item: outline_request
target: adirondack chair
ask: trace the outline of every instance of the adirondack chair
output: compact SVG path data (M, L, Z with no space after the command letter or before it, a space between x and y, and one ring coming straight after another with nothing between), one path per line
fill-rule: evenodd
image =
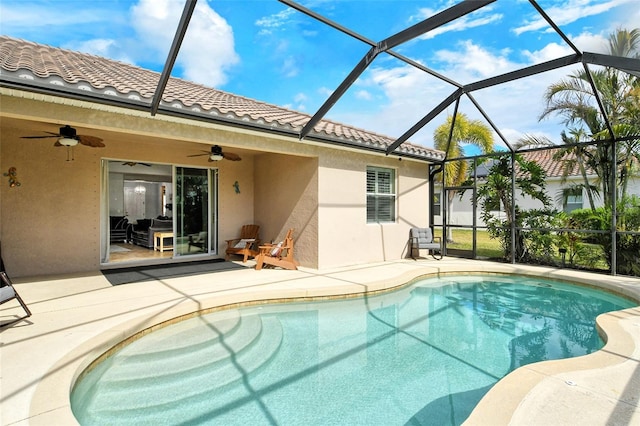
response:
M259 252L256 248L259 244L259 225L252 224L242 226L241 230L240 237L235 239L227 240L226 239L227 245L225 260L229 260L231 254L243 256L243 262L246 262L249 256L253 257L257 256Z
M284 240L277 244L269 244L259 246L260 251L256 258L256 270L261 270L264 265L282 268L292 270L297 270L298 263L293 258L294 254L293 229L289 229Z
M411 252L411 256L415 261L414 250L418 252L419 256L419 249L425 249L430 251L433 258L439 260L443 259L443 252L440 237L433 237L432 230L429 228L414 228L416 227L410 229L410 235L409 244ZM439 254L439 258L436 258L435 254L436 250Z
M1 324L0 327L7 325L12 324L20 320L31 316L31 313L27 306L17 292L13 286L5 271L0 271L0 304L16 299L20 304L26 313L26 316L22 317L10 322Z

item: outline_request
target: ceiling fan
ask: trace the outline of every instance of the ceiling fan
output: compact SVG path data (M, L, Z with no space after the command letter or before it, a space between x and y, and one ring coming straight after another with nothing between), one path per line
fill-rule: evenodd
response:
M206 151L202 150L203 154L190 155L187 157L194 157L208 155L208 162L219 161L225 159L232 161L240 161L241 157L234 153L227 152L223 152L221 147L217 145L212 146L210 151Z
M131 167L133 167L137 165L140 165L148 167L152 167L152 165L147 163L144 163L129 161L125 162L123 162L122 165L127 165Z
M80 135L76 134L76 129L68 125L59 128L59 133L45 132L49 135L35 136L22 136L22 138L30 139L49 138L59 138L54 144L54 146L64 146L71 147L75 146L79 143L86 146L93 147L105 147L105 145L102 141L102 139L94 136Z

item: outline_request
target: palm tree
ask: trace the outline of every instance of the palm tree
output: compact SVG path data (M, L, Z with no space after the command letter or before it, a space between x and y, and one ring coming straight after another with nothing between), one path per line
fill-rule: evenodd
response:
M571 128L568 135L565 131L561 132L562 141L569 146L558 150L553 157L554 160L562 161L562 175L561 182L565 183L568 177L577 168L582 178L582 183L574 185L574 188L584 190L587 196L591 210L595 211L596 207L594 198L598 195L598 188L589 182L588 172L590 168L589 164L592 157L591 153L587 147L583 145L577 145L577 143L582 142L586 137L584 130Z
M619 29L609 37L609 52L611 55L623 57L640 58L640 29L637 28L630 31L625 29Z
M490 128L480 120L471 120L464 114L460 113L456 115L453 131L451 131L454 116L448 116L445 122L436 128L434 132L434 147L439 150L446 152L446 158L457 158L463 156L464 149L464 145L472 145L478 147L483 153L487 153L491 151L494 143L493 134ZM468 162L463 160L449 161L445 163L444 172L444 179L443 183L445 187L452 186L460 186L467 178L468 166ZM449 213L451 211L453 202L456 193L452 191L448 193L447 201ZM452 230L448 229L447 241L452 242ZM451 141L448 140L451 133Z
M545 93L546 107L540 116L541 120L553 114L558 114L564 117L565 124L588 130L588 137L599 139L607 139L611 137L603 116L595 100L595 96L586 71L581 70L550 86ZM591 76L606 114L613 129L617 136L640 135L640 81L636 76L609 68L591 71ZM629 177L628 169L633 162L632 158L639 156L640 138L616 143L615 147L618 160L617 167L611 167L612 149L608 144L565 151L584 157L581 161L592 168L596 172L601 189L601 194L606 204L610 202L612 191L611 179L614 173L620 183L620 197L624 198ZM640 57L640 29L627 30L619 29L609 37L609 54L617 56ZM562 138L566 142L572 142L573 138Z

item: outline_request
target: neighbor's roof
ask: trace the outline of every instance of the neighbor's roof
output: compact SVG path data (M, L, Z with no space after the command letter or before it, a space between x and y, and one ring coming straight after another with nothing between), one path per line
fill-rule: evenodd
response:
M578 162L575 161L576 157L575 154L569 152L564 154L561 158L557 159L553 157L558 150L552 149L542 149L542 150L526 152L523 155L527 161L536 161L545 171L548 178L552 177L573 176L577 176L581 174ZM585 165L587 176L594 175L596 174L589 166Z
M159 73L128 64L96 56L48 46L0 35L0 84L13 87L140 109L149 109L160 77ZM208 87L181 79L170 78L162 97L161 112L208 120L270 132L277 132L295 136L310 119L309 115ZM313 139L358 148L384 152L394 142L392 138L329 120L321 120L314 128ZM444 152L405 142L394 153L414 158L439 161L444 158Z
M536 162L545 172L547 178L553 178L577 176L581 175L580 167L576 159L575 153L567 152L559 158L554 157L558 150L551 147L547 148L542 148L535 150L518 153L526 160ZM494 160L478 165L476 175L481 178L486 178L492 165ZM589 166L585 164L586 176L596 176L595 171ZM520 170L516 163L516 171Z

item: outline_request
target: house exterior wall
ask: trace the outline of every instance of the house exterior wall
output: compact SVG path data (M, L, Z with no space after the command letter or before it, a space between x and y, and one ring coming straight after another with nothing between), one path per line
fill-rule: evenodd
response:
M406 249L410 228L414 226L424 227L428 225L429 209L428 187L426 178L428 166L424 163L381 157L373 157L356 153L337 153L321 157L320 171L319 222L322 232L320 236L319 263L320 268L341 266L349 264L367 263L406 257L407 253ZM366 166L372 166L390 168L396 170L396 221L392 223L367 223L366 210Z
M449 224L457 225L472 226L472 214L473 208L471 191L466 191L461 200L457 195L454 201L451 214L448 220ZM582 183L581 177L574 176L569 178L563 183L560 178L549 178L546 182L546 192L552 201L552 203L549 207L557 209L559 211L563 211L563 189L569 188L573 185ZM529 197L524 197L520 195L520 191L516 190L517 194L516 198L518 206L525 210L544 208L542 203ZM627 195L631 195L640 196L640 178L630 178L627 190ZM583 190L582 208L589 208L589 199ZM600 207L604 205L604 202L600 196L595 196L594 201L595 207ZM477 226L485 226L480 216L481 209L478 205L477 216ZM435 225L442 225L443 218L442 213L435 220ZM442 205L442 209L446 208L446 202L443 197ZM589 181L595 185L595 177ZM436 187L435 191L440 191L440 187Z
M303 157L269 153L259 155L256 162L255 183L256 188L254 213L257 223L261 225L260 237L263 241L276 243L282 240L290 228L294 228L294 258L302 265L309 267L318 268L318 237L319 233L318 216L318 162L317 157Z
M4 171L15 166L21 187L10 188L5 180L0 186L0 242L6 269L14 277L91 272L101 269L101 233L107 228L104 211L101 160L123 160L219 169L218 257L224 257L225 239L237 238L241 225L252 223L260 224L262 241L279 241L290 227L295 229L295 257L302 266L321 268L401 258L405 255L410 226L426 226L428 215L427 163L417 161L392 159L377 153L370 153L240 128L161 115L152 116L146 111L138 111L5 89L1 89L2 105L0 112L0 168ZM395 168L398 197L396 222L382 225L366 223L366 169L367 165ZM74 161L67 161L67 147L52 147L56 139L21 139L27 135L41 135L65 124L82 129L79 133L101 137L106 148L92 148L80 145L73 148ZM242 153L242 161L207 162L207 157L189 157L214 144ZM235 192L235 181L241 192Z

